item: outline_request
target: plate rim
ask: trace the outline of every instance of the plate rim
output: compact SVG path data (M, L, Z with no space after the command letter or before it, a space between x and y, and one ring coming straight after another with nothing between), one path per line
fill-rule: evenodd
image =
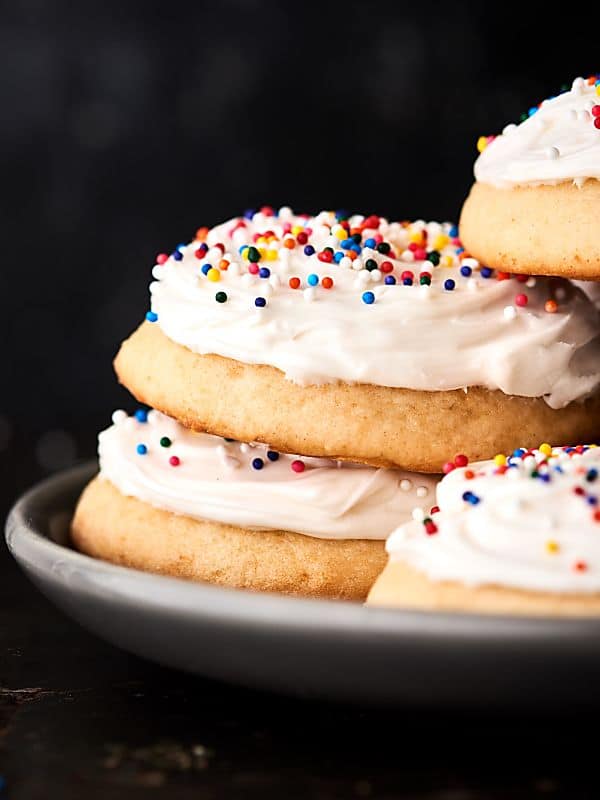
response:
M43 574L46 580L65 583L71 575L77 579L77 593L104 594L108 591L118 594L120 601L141 602L147 607L159 606L161 611L217 619L221 624L269 627L318 635L353 636L362 641L366 635L397 639L407 636L428 640L468 640L497 642L502 639L535 643L541 646L546 642L556 645L556 637L560 636L563 644L600 631L600 619L585 617L570 618L496 615L372 607L353 602L289 596L220 586L151 573L99 560L53 541L35 525L32 513L57 494L81 489L98 469L97 461L92 460L56 473L32 486L17 499L8 514L5 530L5 539L10 553L24 570Z

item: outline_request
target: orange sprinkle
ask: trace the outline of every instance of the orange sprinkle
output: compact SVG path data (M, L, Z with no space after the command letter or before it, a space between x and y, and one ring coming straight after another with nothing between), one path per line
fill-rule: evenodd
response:
M544 307L546 312L550 313L554 313L558 310L558 305L556 301L550 299L545 302L545 306Z
M328 289L332 288L334 283L331 277L326 276L322 279L321 283L323 287L323 288Z
M295 239L292 237L286 237L283 242L284 247L288 249L292 249L295 247L296 243Z
M201 242L205 241L209 231L209 227L200 227L196 232L196 240Z
M230 262L226 259L221 259L219 263L219 269L226 271L228 268Z

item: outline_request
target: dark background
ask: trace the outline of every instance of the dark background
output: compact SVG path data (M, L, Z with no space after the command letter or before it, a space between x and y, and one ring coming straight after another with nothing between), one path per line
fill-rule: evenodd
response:
M338 207L401 218L456 219L470 183L477 136L498 131L530 106L577 76L598 69L597 28L588 9L571 37L550 7L525 5L517 15L509 6L481 3L296 3L229 0L214 2L20 0L2 5L0 20L0 153L2 245L0 444L18 488L40 474L94 453L96 431L107 425L114 407L133 404L115 382L110 363L121 339L135 327L148 305L147 287L155 254L190 238L200 224L211 224L264 202L309 211Z
M265 203L309 211L338 207L400 218L456 219L470 183L477 136L492 133L578 75L598 71L597 20L592 6L567 8L562 16L547 4L520 8L488 3L335 3L126 1L0 0L0 362L0 512L5 513L17 493L44 475L95 453L97 431L108 424L115 406L135 407L113 377L110 358L147 309L147 286L155 254L191 237L197 228ZM423 798L427 800L473 800L540 797L597 798L594 715L558 721L553 707L542 720L504 720L340 708L276 699L179 675L123 654L79 630L32 589L0 547L0 796L22 800L161 797L260 798ZM565 16L576 24L573 33L565 29Z

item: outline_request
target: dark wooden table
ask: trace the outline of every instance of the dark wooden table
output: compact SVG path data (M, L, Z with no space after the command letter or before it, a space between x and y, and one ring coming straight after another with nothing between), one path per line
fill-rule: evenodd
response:
M367 709L263 694L173 672L124 653L92 637L53 608L22 576L4 548L0 552L0 800L101 800L183 798L285 800L300 798L421 798L428 800L471 800L542 797L575 799L599 797L597 715L593 712L583 719L556 715L551 707L545 717L522 719L427 713L404 709Z

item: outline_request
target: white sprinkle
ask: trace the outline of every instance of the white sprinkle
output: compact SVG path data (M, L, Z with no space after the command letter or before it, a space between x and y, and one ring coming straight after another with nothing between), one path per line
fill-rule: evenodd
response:
M377 282L381 281L382 277L382 273L379 269L375 269L371 271L370 272L370 278L371 282Z
M534 277L529 277L525 284L527 288L534 288L536 285L536 278Z
M515 319L517 315L517 312L514 306L511 305L504 308L503 313L504 319L510 321Z
M158 423L163 415L155 409L150 409L147 414L147 424L153 426Z
M433 263L427 259L422 262L420 269L421 272L426 271L426 272L430 272L435 268Z
M572 91L576 94L581 94L583 91L585 86L585 82L582 77L578 77L573 80L572 86Z
M306 302L313 302L316 298L316 292L313 287L309 287L303 290L303 297Z
M554 292L556 300L561 301L565 300L566 298L567 293L564 287L560 286L558 286L555 290L555 292Z
M339 261L339 266L345 268L351 268L353 263L351 259L349 257L345 256Z
M558 148L554 146L549 146L551 147L546 148L545 153L546 157L551 160L555 160L559 158L560 152Z
M363 268L363 263L361 258L356 258L352 263L352 268L357 271L362 270Z
M240 443L240 452L244 454L248 453L252 450L251 446L247 443Z
M206 255L206 260L212 264L214 262L218 263L222 258L222 252L220 248L215 247L209 249Z
M477 259L470 257L461 259L461 266L468 266L474 269L478 269L480 265Z
M517 126L517 125L513 123L509 123L511 124L506 125L503 130L502 133L504 135L509 135L516 130Z
M412 251L408 249L407 249L402 252L400 257L402 261L407 262L413 262L414 260L414 255Z
M123 409L119 409L114 411L111 418L114 425L118 425L128 418L127 414Z
M367 284L370 280L369 270L363 269L358 273L358 280L363 284Z
M285 219L290 218L293 216L293 212L291 208L288 206L282 206L279 210L279 217Z
M160 282L156 281L154 281L149 284L149 290L150 294L154 294L159 291L160 291Z
M412 519L418 522L422 522L425 518L425 512L423 508L419 507L415 507L412 512Z
M421 486L417 487L416 492L417 497L424 497L428 495L429 491L429 489L425 486Z
M407 479L402 479L400 482L400 489L403 491L410 491L412 488L412 481L411 481Z
M479 282L476 278L472 277L467 280L467 285L466 283L467 289L468 291L473 292L477 291L480 287L480 283Z
M422 300L429 300L433 297L433 293L431 291L431 286L427 284L420 284L418 288L419 292L419 298Z
M164 269L161 265L157 264L153 267L152 271L152 275L156 280L160 280L163 277L164 273Z

